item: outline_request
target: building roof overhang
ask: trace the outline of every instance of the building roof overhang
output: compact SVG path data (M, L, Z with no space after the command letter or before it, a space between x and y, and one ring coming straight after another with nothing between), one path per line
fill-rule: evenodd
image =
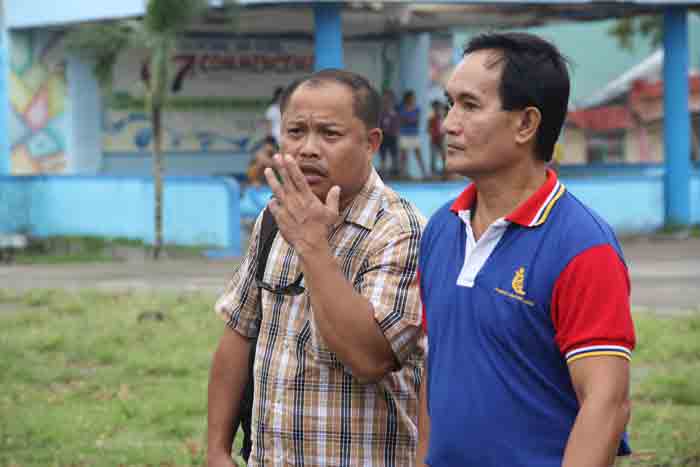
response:
M395 35L404 32L447 32L455 28L528 27L554 22L589 21L657 13L670 6L687 7L700 6L700 1L662 0L522 0L517 2L500 0L423 0L415 1L396 0L392 1L360 1L328 2L342 6L343 35L348 38ZM237 0L240 10L235 32L242 35L314 35L313 5L324 2L293 0ZM136 17L143 14L145 0L123 0L124 8L96 9L98 4L92 0L65 0L74 7L54 11L44 10L39 14L27 4L27 0L5 0L5 23L8 28L59 27L84 22ZM211 8L203 23L197 27L207 30L232 30L230 19L226 14L223 0L209 0Z

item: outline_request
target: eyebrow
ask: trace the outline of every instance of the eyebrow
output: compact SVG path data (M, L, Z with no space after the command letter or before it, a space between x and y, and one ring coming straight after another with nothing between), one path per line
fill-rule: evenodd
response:
M313 122L312 124L322 128L330 128L328 127L342 128L343 124L338 122L332 121L318 121ZM303 125L308 126L309 123L307 118L292 118L288 120L287 119L287 123L291 125Z
M479 97L475 94L467 91L460 92L454 100L450 95L446 89L444 93L444 94L447 99L450 100L457 101L461 101L467 99L478 101L480 101Z

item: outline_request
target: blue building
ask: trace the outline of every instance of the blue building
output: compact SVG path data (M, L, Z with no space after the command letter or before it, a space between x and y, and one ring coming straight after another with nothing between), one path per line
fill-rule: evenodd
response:
M587 0L553 1L529 0L514 4L497 1L389 2L300 2L243 0L236 31L217 20L219 1L210 0L212 7L207 19L180 38L175 66L181 80L166 116L166 173L175 176L205 176L221 185L220 175L242 174L262 129L259 121L272 89L307 71L329 67L349 67L368 76L377 87L388 87L399 93L410 88L416 91L420 107L429 108L431 32L445 37L455 31L502 27L520 28L564 21L590 21L635 14L664 14L666 59L664 63L666 156L661 177L649 187L648 198L654 198L659 185L667 187L653 208L661 213L643 222L645 230L664 223L683 225L700 222L700 186L689 161L690 123L688 112L688 5L696 2L638 0L601 4ZM121 184L126 176L138 177L145 184L150 170L151 131L143 109L143 90L139 72L145 52L135 49L119 59L111 97L106 99L92 73L90 64L66 51L63 42L66 31L88 22L141 17L146 1L96 2L92 0L4 0L3 28L0 57L4 72L0 74L0 101L8 104L0 114L0 175L74 175L71 184L93 181L94 198L108 190L106 183ZM235 239L231 222L225 221L219 233L194 232L171 235L170 240L193 244L196 237L228 248ZM96 212L72 233L91 233L88 225L99 224L100 212ZM170 219L176 219L193 198L183 195ZM37 229L45 234L68 232L73 226ZM207 216L207 220L235 211L232 198L219 214ZM148 220L133 220L141 231L148 232ZM28 224L45 225L46 218L37 218ZM621 228L637 229L638 225L620 222ZM178 232L179 219L165 232ZM428 157L427 137L422 152ZM434 188L435 194L452 187ZM413 184L405 190L422 190Z

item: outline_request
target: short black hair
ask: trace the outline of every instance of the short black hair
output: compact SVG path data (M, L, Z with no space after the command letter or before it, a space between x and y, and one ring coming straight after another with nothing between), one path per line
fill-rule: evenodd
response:
M353 107L354 113L365 125L367 129L378 128L381 109L381 99L377 91L366 78L356 73L337 69L325 69L295 80L283 92L280 99L280 110L283 115L292 95L301 85L306 84L317 86L325 83L334 82L345 86L351 90L353 97Z
M516 32L502 33L491 32L479 35L471 39L465 47L464 56L477 51L489 49L500 51L503 55L502 60L502 72L499 93L503 110L521 110L527 107L536 107L540 111L542 118L536 137L535 150L538 158L546 162L551 160L554 148L567 114L570 86L570 82L566 59L553 44L533 34Z

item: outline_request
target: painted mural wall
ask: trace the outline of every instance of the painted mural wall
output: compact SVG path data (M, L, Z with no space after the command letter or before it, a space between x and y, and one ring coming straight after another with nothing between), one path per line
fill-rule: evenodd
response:
M62 34L34 31L11 33L9 77L10 121L11 174L63 173L66 167L66 87L65 68L63 64L63 51L60 46Z
M266 134L264 115L275 87L283 86L313 70L313 43L305 40L257 39L244 39L222 34L199 34L185 37L180 40L177 53L173 58L173 73L170 81L171 99L164 116L165 130L164 151L168 153L249 153ZM144 110L145 80L149 76L145 51L129 51L118 60L114 81L114 94L105 113L103 125L103 146L105 153L130 155L149 152L152 142L152 134L147 116ZM356 65L353 69L368 76L376 85L380 83L381 49L378 44L364 43L346 46L346 62Z

